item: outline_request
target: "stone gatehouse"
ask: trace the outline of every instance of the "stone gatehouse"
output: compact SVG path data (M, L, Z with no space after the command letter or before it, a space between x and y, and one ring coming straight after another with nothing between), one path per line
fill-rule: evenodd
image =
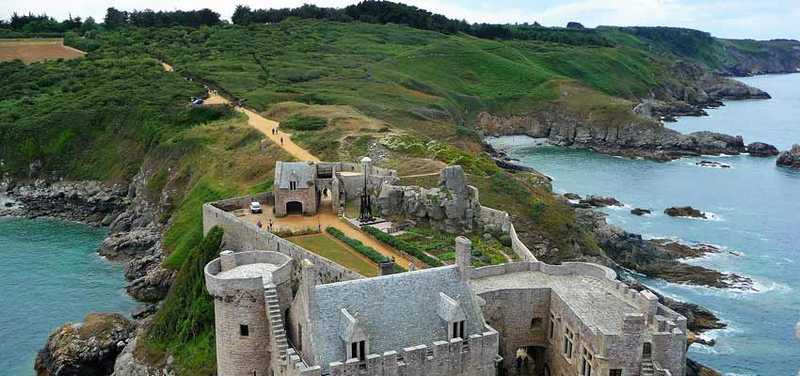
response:
M383 184L391 184L398 180L395 170L389 170L369 165L364 166L355 163L341 162L286 162L278 161L276 165L273 189L275 215L282 216L293 214L312 215L321 210L329 210L336 212L349 200L355 199L363 192L365 182L370 192L378 192Z

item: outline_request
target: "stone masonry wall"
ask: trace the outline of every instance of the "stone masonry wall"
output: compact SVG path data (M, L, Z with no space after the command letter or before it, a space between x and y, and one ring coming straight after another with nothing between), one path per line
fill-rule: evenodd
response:
M432 346L422 345L406 348L399 352L395 351L389 351L382 354L369 354L364 363L354 359L344 362L334 362L330 364L330 376L347 376L354 375L377 376L494 376L496 372L495 361L498 349L498 333L494 331L487 331L481 334L472 334L467 341L456 338L449 341L435 341Z
M216 206L226 207L226 200L212 204L208 203L203 205L203 229L205 234L215 226L220 226L224 231L223 241L226 248L241 251L253 251L258 250L279 252L287 255L293 259L292 284L296 287L300 279L300 267L303 259L308 259L316 266L318 280L322 283L328 283L363 278L360 274L356 273L332 261L311 252L252 224L241 220L231 213L220 209Z

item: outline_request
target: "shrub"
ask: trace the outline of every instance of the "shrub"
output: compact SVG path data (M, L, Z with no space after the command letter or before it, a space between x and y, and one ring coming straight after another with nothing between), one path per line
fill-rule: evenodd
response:
M323 118L311 116L304 116L294 115L281 123L281 126L284 127L295 130L306 131L310 131L319 130L327 126L327 120Z
M366 226L362 229L379 241L409 254L430 266L441 266L444 264L439 260L430 256L415 246L392 235L386 233L376 228L370 226Z
M343 242L358 252L367 257L371 260L377 263L380 263L388 261L387 257L381 254L374 249L364 244L360 241L347 236L341 231L332 227L327 227L326 232Z

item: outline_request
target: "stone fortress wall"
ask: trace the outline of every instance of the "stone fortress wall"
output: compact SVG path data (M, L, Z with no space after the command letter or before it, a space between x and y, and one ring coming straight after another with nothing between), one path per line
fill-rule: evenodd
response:
M203 204L203 231L206 235L210 229L216 226L221 227L224 231L223 241L226 248L241 251L253 251L258 250L279 252L291 257L293 261L292 276L292 285L296 287L300 279L300 266L303 259L307 259L313 262L316 266L318 280L326 283L363 278L363 276L319 255L313 253L299 246L239 218L237 218L233 213L220 208L243 208L249 201L251 196L231 199ZM266 199L267 195L255 195L257 199L262 198Z
M593 374L607 375L610 369L621 369L624 375L650 374L644 366L656 376L683 375L686 361L686 318L658 303L656 297L648 292L636 292L616 279L616 273L603 266L587 263L570 263L551 265L539 262L519 238L508 213L480 205L474 186L463 189L443 189L437 193L442 197L457 192L467 195L459 206L463 211L442 211L460 223L467 217L476 230L506 233L511 238L511 247L522 261L473 269L469 272L473 284L494 277L517 273L535 273L546 276L575 278L575 289L581 289L581 283L601 288L605 294L611 294L632 312L616 315L620 326L611 332L582 322L579 313L593 310L593 303L577 308L574 302L565 300L546 286L522 286L476 291L486 303L483 308L488 324L499 332L500 344L493 349L493 356L500 355L507 375L516 375L515 364L517 348L537 347L542 350L533 357L540 368L545 360L551 375L579 374L584 347L593 354ZM283 253L292 258L291 280L295 291L302 276L299 267L305 258L315 264L315 278L320 284L362 278L362 276L240 219L226 210L245 207L252 197L269 203L273 196L269 193L204 204L203 208L204 234L217 225L225 230L225 247L239 250L265 250ZM487 375L495 373L481 373L468 365L471 359L485 355L486 349L476 350L476 341L470 340L460 343L461 352L455 351L458 346L445 342L406 348L401 351L370 355L366 363L353 361L332 365L331 375ZM290 347L286 356L279 360L283 375L321 375L320 367L308 367ZM575 331L574 356L567 360L561 353L563 330L568 327ZM390 180L376 179L370 189L402 190L393 184L396 175L391 172L384 176ZM363 175L358 174L352 184L351 191L363 187ZM651 356L645 359L641 350L644 343L651 347ZM345 168L360 173L358 164L341 164ZM338 190L347 188L332 185L331 190L338 197ZM549 332L550 321L555 323L556 334ZM449 176L457 175L451 166ZM408 203L401 201L400 208Z
M582 321L578 314L601 308L564 299L548 287L521 284L511 287L480 289L477 294L487 302L483 307L488 323L500 333L502 340L500 351L508 375L516 375L515 356L518 348L540 347L541 353L536 356L529 354L539 366L546 362L551 375L579 373L583 348L588 349L594 358L592 362L593 374L608 375L610 369L621 369L624 375L640 375L643 364L651 364L655 375L683 375L686 361L686 318L657 302L657 298L648 291L637 292L615 278L617 273L603 266L589 263L565 263L561 265L552 265L541 262L516 262L473 269L470 276L474 285L480 285L482 279L528 272L551 276L565 276L575 279L573 289L582 289L581 282L599 285L604 294L612 294L622 300L619 305L626 304L634 308L634 312L625 313L620 326L611 330L594 327ZM575 332L572 357L568 359L562 355L564 328L569 328ZM651 346L651 359L643 358L642 349L646 342ZM552 320L554 333L549 333ZM537 373L542 374L543 370L538 368Z

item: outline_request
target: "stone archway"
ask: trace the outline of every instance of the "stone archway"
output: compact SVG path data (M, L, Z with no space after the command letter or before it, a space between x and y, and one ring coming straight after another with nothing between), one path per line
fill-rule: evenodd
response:
M303 213L303 205L301 202L297 201L290 201L286 203L286 214L289 215L302 215Z

